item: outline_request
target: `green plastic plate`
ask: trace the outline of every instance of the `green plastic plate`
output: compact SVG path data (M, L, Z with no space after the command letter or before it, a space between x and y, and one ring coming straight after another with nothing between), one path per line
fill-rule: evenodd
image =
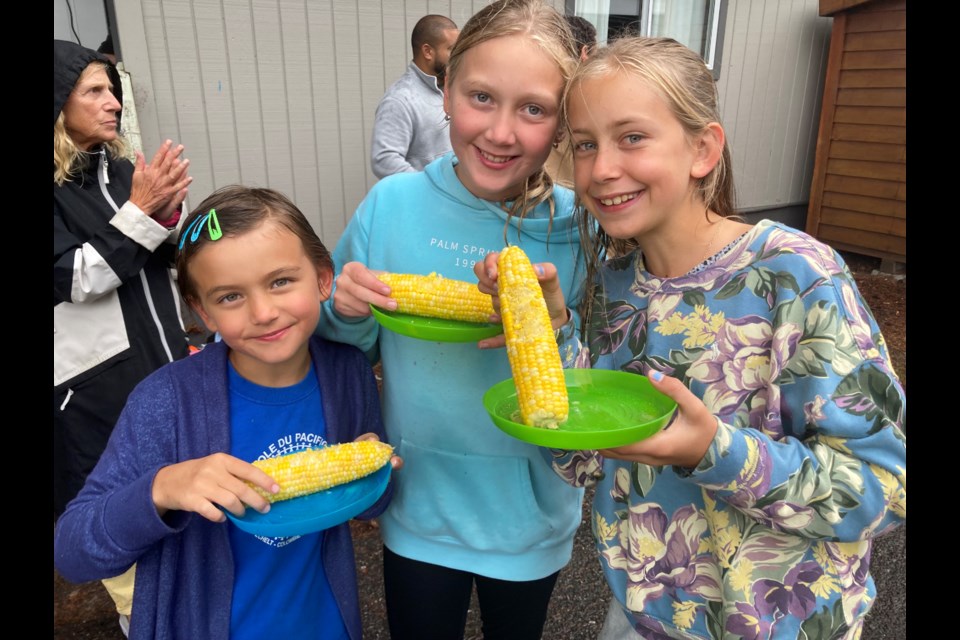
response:
M383 327L402 335L423 340L445 342L472 342L501 334L503 330L502 324L496 323L473 323L451 320L418 316L396 312L391 312L371 305L372 314Z
M496 384L485 393L482 401L496 426L509 435L526 442L550 448L574 450L611 448L630 444L647 438L661 430L670 420L677 406L674 400L656 390L645 376L620 371L583 369L568 369L564 371L570 406L568 421L556 429L536 428L521 423L515 385L512 378Z

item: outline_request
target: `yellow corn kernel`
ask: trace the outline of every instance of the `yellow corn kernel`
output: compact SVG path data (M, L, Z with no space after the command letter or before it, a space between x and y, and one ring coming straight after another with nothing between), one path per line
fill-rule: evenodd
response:
M389 462L394 448L381 441L366 440L330 445L322 448L304 450L289 454L255 461L251 464L266 472L280 487L278 494L270 494L258 487L251 485L259 493L271 502L276 502L306 495L349 482L373 473Z
M480 323L488 323L490 315L494 314L491 297L481 292L475 283L446 278L435 273L427 275L387 273L378 275L380 280L391 287L391 295L398 303L397 311L408 314Z
M500 253L498 261L498 287L506 347L517 392L522 420L529 426L556 428L567 420L569 408L568 396L559 352L546 303L533 266L521 248L512 246Z

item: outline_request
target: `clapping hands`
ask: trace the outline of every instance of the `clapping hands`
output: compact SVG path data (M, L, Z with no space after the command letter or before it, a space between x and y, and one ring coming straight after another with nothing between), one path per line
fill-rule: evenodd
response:
M142 153L136 151L136 159L129 201L136 205L149 216L162 223L171 217L183 201L187 193L187 187L193 181L187 172L190 160L180 158L184 148L182 144L174 147L171 140L165 140L148 165Z

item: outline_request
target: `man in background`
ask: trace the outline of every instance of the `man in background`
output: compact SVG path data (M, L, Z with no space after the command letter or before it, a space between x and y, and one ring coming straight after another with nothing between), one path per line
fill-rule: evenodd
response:
M395 173L419 171L436 158L451 150L448 127L444 116L442 91L445 68L459 31L455 23L447 17L439 15L427 15L420 19L414 27L411 38L413 58L404 74L386 91L377 108L373 128L371 148L371 169L378 179Z

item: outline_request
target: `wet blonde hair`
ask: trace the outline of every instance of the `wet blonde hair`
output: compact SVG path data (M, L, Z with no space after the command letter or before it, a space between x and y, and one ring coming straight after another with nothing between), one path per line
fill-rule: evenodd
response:
M717 88L712 74L699 55L687 47L670 38L624 37L594 51L588 59L578 66L564 93L563 110L567 111L571 95L579 90L583 80L617 75L624 81L638 81L657 92L681 125L688 139L692 140L703 134L711 123L721 123ZM585 306L581 315L584 330L589 322L589 308L597 285L596 276L602 262L609 256L622 256L636 249L638 245L634 239L617 239L609 237L583 207L578 198L576 213L582 243L587 259L587 290L581 302ZM722 217L735 216L735 195L729 147L725 143L716 166L705 176L697 180L695 196L703 203L705 217L711 211Z
M87 162L87 154L76 145L65 128L63 111L62 109L54 124L54 183L60 187L65 181L70 181L80 172ZM125 156L127 151L125 140L120 135L116 139L104 143L103 146L112 158L120 158ZM108 64L100 61L93 61L84 70L78 78L76 84L78 84L91 74L101 70L107 72Z
M537 45L557 66L565 83L570 79L576 64L576 43L564 16L540 0L500 0L485 7L472 16L463 27L452 50L446 70L446 86L451 86L455 81L464 54L472 48L486 41L505 36L522 35ZM551 221L554 214L553 181L542 166L527 178L523 192L508 206L506 202L500 203L509 216L523 217L542 202L549 201ZM563 128L561 108L561 121L557 125Z

